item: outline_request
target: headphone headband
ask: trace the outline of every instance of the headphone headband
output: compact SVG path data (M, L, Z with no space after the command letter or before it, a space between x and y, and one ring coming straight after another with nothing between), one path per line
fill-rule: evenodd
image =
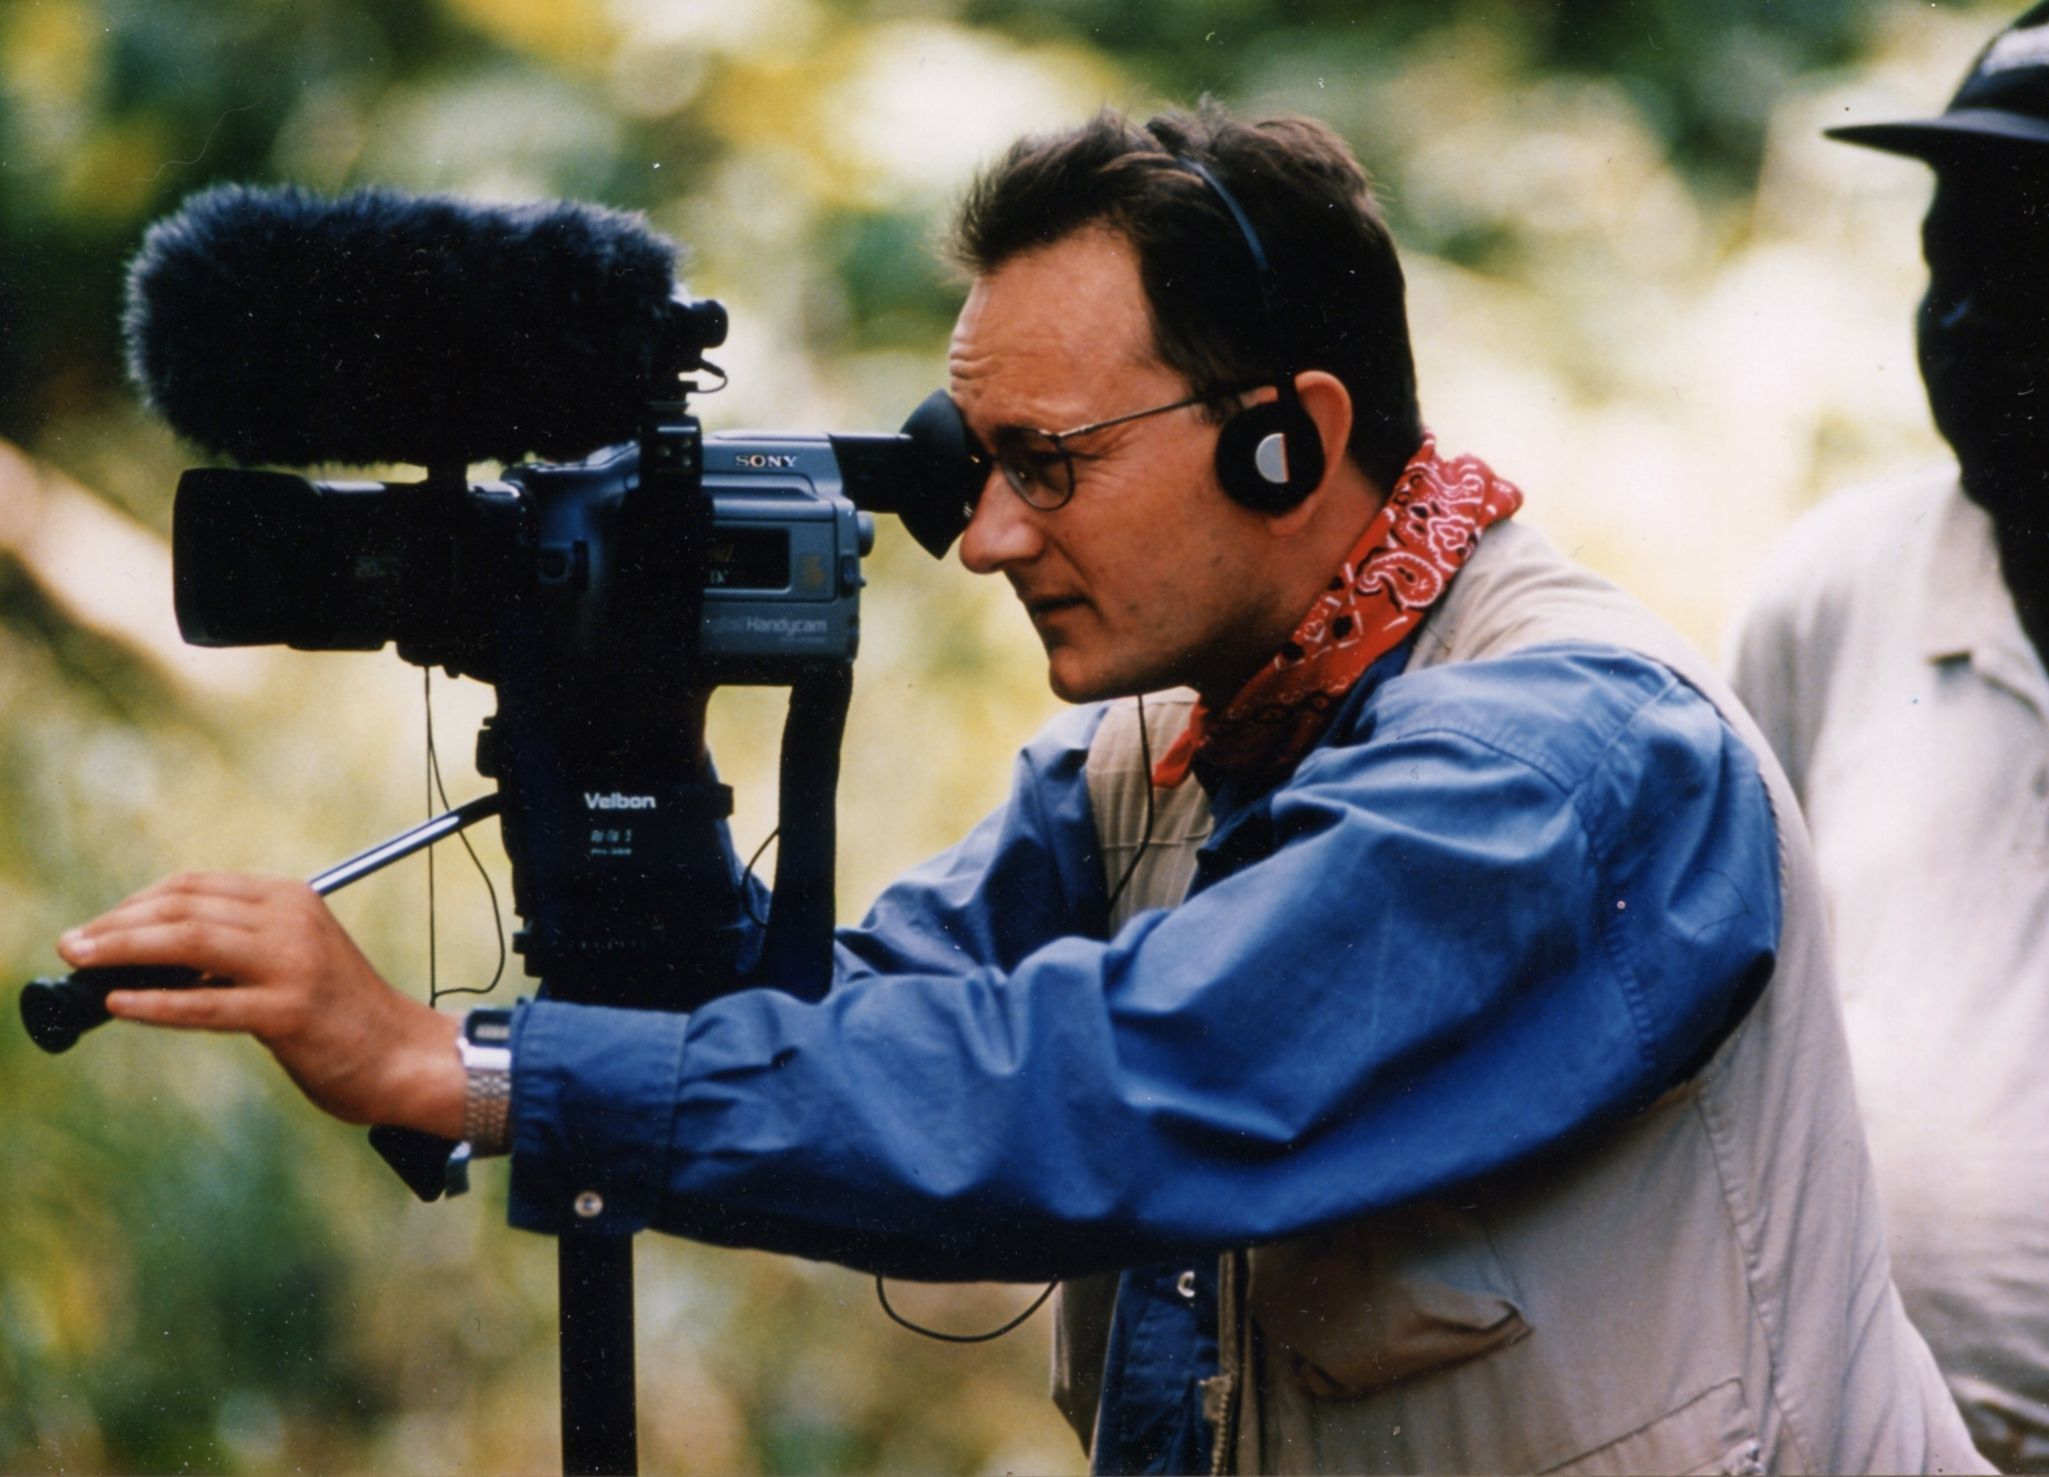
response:
M1174 155L1175 163L1200 179L1224 204L1250 252L1260 293L1261 329L1270 361L1277 401L1240 410L1220 431L1217 452L1218 477L1226 491L1243 504L1261 511L1279 512L1295 505L1322 480L1325 459L1316 427L1303 408L1294 383L1293 356L1283 352L1277 308L1277 276L1251 220L1234 196L1206 166L1187 155Z
M1260 236L1242 206L1210 169L1192 157L1176 154L1175 162L1203 181L1225 206L1239 231L1252 259L1260 297L1263 334L1279 387L1284 395L1292 395L1291 356L1278 352L1280 348L1276 307L1276 274L1264 249Z
M1208 168L1189 156L1177 156L1177 162L1204 181L1223 203L1235 222L1248 248L1254 264L1264 302L1270 302L1274 274L1260 238L1249 217L1234 196Z

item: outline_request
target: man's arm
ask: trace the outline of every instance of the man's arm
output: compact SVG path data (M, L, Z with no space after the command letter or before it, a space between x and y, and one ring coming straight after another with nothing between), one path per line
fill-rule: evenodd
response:
M1769 969L1779 922L1775 833L1755 761L1703 700L1661 670L1618 653L1598 658L1535 656L1440 670L1402 684L1437 696L1424 712L1389 706L1374 742L1315 755L1272 807L1270 837L1175 911L1141 914L1113 940L1060 937L1007 968L978 962L873 976L812 1005L761 990L713 1001L685 1020L529 1006L518 1025L513 1218L534 1230L574 1230L583 1205L595 1227L659 1229L923 1277L1020 1278L1067 1274L1281 1236L1419 1196L1516 1161L1639 1106L1695 1068ZM1544 741L1544 733L1575 735L1570 753Z
M453 1139L462 1137L464 1077L454 1045L459 1021L405 996L383 981L320 898L301 882L228 873L191 873L163 880L62 936L58 951L72 966L185 963L219 982L196 990L115 992L106 1003L117 1018L167 1027L248 1033L262 1042L315 1105L345 1121L413 1127ZM863 928L843 930L837 976L856 981L878 972L1014 963L1049 938L1101 920L1103 888L1084 839L1091 833L1081 769L1096 713L1090 710L1065 714L1019 758L1018 794L959 845L918 869L881 901ZM991 894L1012 896L1004 906L990 905Z
M150 963L185 963L222 983L190 990L115 992L106 1003L117 1018L166 1026L249 1033L265 1045L313 1103L346 1122L412 1126L452 1139L462 1138L464 1077L455 1048L457 1021L395 991L378 975L318 896L302 882L224 873L194 873L163 880L63 936L58 951L74 967Z

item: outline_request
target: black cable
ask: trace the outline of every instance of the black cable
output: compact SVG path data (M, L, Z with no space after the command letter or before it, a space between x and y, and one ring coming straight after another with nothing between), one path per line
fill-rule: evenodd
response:
M436 878L433 848L427 849L429 917L429 1006L437 1006L442 998L452 995L484 995L492 993L502 981L508 960L502 914L494 883L466 834L456 833L488 891L498 949L497 966L489 982L481 987L450 987L444 990L438 986L436 933ZM427 810L429 817L451 808L439 768L431 702L431 668L423 669L423 703L425 710L427 776Z
M907 1319L893 1308L887 1297L884 1278L878 1274L875 1279L876 1292L882 1309L892 1321L913 1332L934 1340L962 1344L987 1342L1003 1336L1021 1326L1048 1300L1059 1285L1058 1279L1051 1281L1021 1313L994 1330L972 1335L952 1334L926 1328ZM1114 910L1115 903L1134 876L1137 866L1151 843L1155 820L1153 768L1142 693L1136 696L1139 725L1139 738L1145 783L1145 818L1139 842L1123 874L1109 895L1105 918Z
M430 1007L439 1001L438 976L437 900L435 856L430 846L426 851L428 913L428 986ZM431 819L434 815L434 783L436 771L436 755L431 698L431 668L423 668L423 705L425 736L425 794L426 816Z
M996 1329L976 1334L953 1334L927 1328L911 1321L895 1310L888 1300L882 1276L875 1278L878 1298L885 1313L900 1326L929 1339L958 1344L971 1344L991 1341L1013 1331L1029 1319L1050 1297L1059 1285L1057 1280L1049 1283L1023 1311Z
M751 890L748 885L753 876L755 866L770 845L780 834L780 825L771 830L749 858L739 881L739 894L742 905L751 920L759 927L767 928L767 921L755 913L752 905Z
M1139 725L1139 738L1145 783L1145 819L1139 843L1123 875L1111 892L1106 907L1106 913L1113 913L1116 903L1128 883L1132 880L1138 865L1151 841L1155 822L1153 768L1149 739L1149 732L1145 719L1142 693L1136 697Z

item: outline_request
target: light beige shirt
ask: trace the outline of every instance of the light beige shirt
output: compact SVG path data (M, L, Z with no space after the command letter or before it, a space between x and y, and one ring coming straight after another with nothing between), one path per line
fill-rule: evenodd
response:
M1553 641L1590 641L1647 655L1695 685L1757 754L1780 845L1781 925L1776 963L1756 1003L1700 1070L1640 1112L1586 1133L1570 1148L1463 1182L1452 1190L1221 1259L1218 1375L1202 1384L1221 1470L1286 1472L1881 1473L1985 1471L1928 1351L1895 1293L1841 1025L1820 877L1791 788L1747 714L1697 655L1635 600L1559 556L1535 531L1510 520L1492 529L1419 633L1409 668L1492 659ZM1146 827L1149 763L1132 703L1106 714L1087 757L1089 795L1109 868L1120 866ZM1099 1282L1062 1302L1055 1395L1086 1438L1107 1332L1110 1288ZM1168 797L1153 832L1164 853L1138 865L1120 905L1175 906L1188 884L1206 816L1200 793ZM1146 709L1156 753L1179 719L1159 703Z
M1734 685L1777 751L1806 809L1832 918L1845 1016L1898 1285L1987 1455L2009 1469L2049 1465L2049 684L2001 579L1989 521L1945 471L1837 495L1802 521L1773 553L1735 646Z

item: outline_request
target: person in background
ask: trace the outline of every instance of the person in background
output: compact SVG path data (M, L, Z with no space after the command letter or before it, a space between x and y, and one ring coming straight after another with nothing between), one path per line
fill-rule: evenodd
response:
M1934 419L1957 464L1831 497L1774 550L1734 643L1734 684L1776 750L1808 816L1833 918L1844 1010L1897 1280L1909 1314L1928 1339L1981 1451L2008 1471L2049 1471L2049 949L2049 265L2049 4L2036 4L1986 46L1940 117L1831 129L1835 138L1924 160L1934 171L1934 195L1922 228L1929 282L1917 316L1919 361Z

